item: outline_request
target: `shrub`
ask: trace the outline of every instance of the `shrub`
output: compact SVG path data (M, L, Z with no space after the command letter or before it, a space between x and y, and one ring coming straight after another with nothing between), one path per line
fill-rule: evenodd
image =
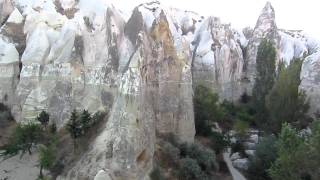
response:
M162 145L161 150L163 154L164 154L166 158L167 157L170 162L170 163L174 164L177 163L180 157L180 150L176 147L172 145L173 144L167 142L163 142Z
M312 134L306 137L304 136L302 137L296 129L292 128L287 124L283 125L279 138L276 144L277 146L277 154L278 156L275 162L269 170L270 175L274 180L291 179L289 180L312 179L320 179L320 174L319 170L320 164L319 146L320 138L320 123L316 122L312 127Z
M22 151L22 155L23 154L28 151L30 155L32 153L31 150L32 146L37 144L40 142L42 135L42 131L39 124L31 123L27 123L29 124L19 124L15 129L12 136L11 136L8 144L4 146L4 151L2 155L7 156L11 156L15 155L19 153L19 151Z
M201 145L195 144L182 144L180 148L181 148L181 153L183 157L188 157L196 160L199 165L200 165L201 169L205 171L209 171L215 168L217 169L218 167L216 160L215 152Z
M259 142L256 146L255 156L249 159L249 167L248 171L250 179L253 180L272 180L269 176L267 171L271 166L273 164L277 157L276 140L277 140L275 136L266 136L268 137L261 138Z
M247 133L247 131L249 127L249 123L245 121L237 120L235 124L234 125L234 130L235 130L237 134L236 135L241 139L245 137Z
M208 179L205 173L203 173L201 169L196 160L189 158L184 158L180 160L179 175L179 179L184 180L196 180L194 179L201 180L206 180Z
M90 127L92 126L92 122L91 119L92 121L91 115L87 110L83 110L80 116L80 126L82 130L82 134L85 134Z
M282 129L280 134L279 139L277 142L277 149L278 157L275 162L270 169L270 176L275 180L281 180L285 179L296 180L300 180L300 174L302 169L300 165L300 161L303 161L303 157L301 157L301 151L304 146L303 145L303 140L302 138L298 136L298 132L294 129L288 126L290 125L285 124Z

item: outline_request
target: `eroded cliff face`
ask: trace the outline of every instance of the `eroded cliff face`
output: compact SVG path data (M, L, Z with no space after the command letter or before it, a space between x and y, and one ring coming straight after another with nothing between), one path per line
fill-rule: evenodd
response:
M219 18L211 17L204 21L204 23L197 30L193 43L194 48L193 53L193 73L194 85L201 84L208 86L218 93L221 100L226 99L230 101L237 101L242 94L244 89L242 80L244 71L244 63L243 50L247 45L247 41L242 33L235 30L232 30L230 25L221 23Z
M206 85L219 95L221 100L237 101L244 92L250 93L254 83L257 48L262 38L274 39L277 49L277 63L284 60L288 65L293 58L307 57L302 68L300 89L305 91L311 99L312 113L318 110L319 85L318 70L319 58L318 43L298 32L279 30L275 23L275 13L270 3L265 6L254 29L234 30L230 25L221 23L218 17L205 18L193 12L164 7L158 2L145 3L136 7L129 20L125 21L120 11L103 1L48 0L44 1L20 0L10 1L0 0L0 81L0 101L10 106L16 121L23 122L33 120L40 111L45 110L49 112L51 120L60 128L65 125L73 109L87 109L91 112L102 111L109 111L110 116L102 131L92 143L89 149L74 166L61 175L58 179L93 179L98 172L97 179L146 179L152 167L155 142L157 137L170 133L174 134L182 141L192 142L195 134L193 104L193 87L200 84Z

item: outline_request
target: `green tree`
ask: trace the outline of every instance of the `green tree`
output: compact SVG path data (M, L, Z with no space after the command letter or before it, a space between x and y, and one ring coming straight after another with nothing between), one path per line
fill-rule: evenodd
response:
M73 139L74 149L75 151L76 147L76 141L80 136L81 138L82 132L81 125L79 121L78 112L75 110L73 110L73 113L72 111L70 119L67 125L67 129L70 134L71 138Z
M272 41L265 39L263 39L260 44L258 48L257 56L256 61L256 76L252 94L253 94L253 104L256 109L257 115L258 116L256 117L259 122L255 124L261 125L264 124L265 121L267 117L267 113L265 105L265 98L273 86L276 75L276 71L275 67L276 61L276 51Z
M307 173L306 167L303 166L305 158L306 147L307 147L304 143L304 139L300 136L298 134L297 130L292 128L288 124L284 124L280 134L279 139L277 142L277 153L278 157L275 162L271 167L269 171L270 175L273 180L301 180L303 174Z
M211 127L213 122L219 122L223 117L223 113L224 115L223 109L218 105L219 100L218 95L211 92L212 91L208 88L200 85L195 88L194 103L195 121L195 125L197 134L206 136L210 134L211 132Z
M83 110L80 116L80 122L82 131L82 135L83 133L84 135L91 126L91 122L92 124L91 119L92 121L91 115L87 110Z
M37 121L39 121L45 128L45 130L49 122L49 117L50 117L48 113L44 111L40 111L42 112L36 117Z
M292 61L290 65L286 68L283 68L279 75L279 76L274 86L266 98L266 106L269 112L270 118L268 122L268 127L272 132L276 133L280 132L282 123L287 122L296 125L302 126L306 126L308 122L305 122L309 119L307 113L309 109L309 105L306 100L306 96L304 92L299 91L300 79L300 73L302 64L301 60L297 59Z
M43 145L39 145L39 156L40 174L40 179L44 178L43 177L43 169L50 170L54 165L56 161L56 144L53 140L48 146Z
M29 154L33 154L32 153L31 149L33 145L35 145L39 143L42 137L42 132L41 128L39 124L31 123L31 122L27 124L18 124L18 125L15 129L12 136L11 136L8 144L4 146L4 151L1 155L7 156L11 156L15 155L19 153L19 151L22 151L22 155L26 153L27 152L29 152Z
M266 137L260 138L260 140L256 147L255 156L250 158L248 171L250 180L271 180L271 178L269 175L267 170L268 170L275 161L277 157L276 138L276 137L272 135Z

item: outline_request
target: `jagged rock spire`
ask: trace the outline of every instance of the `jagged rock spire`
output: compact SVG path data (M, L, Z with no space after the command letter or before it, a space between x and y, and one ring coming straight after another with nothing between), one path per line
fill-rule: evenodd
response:
M277 28L275 18L275 11L270 2L267 2L263 9L262 10L256 24L255 29L267 30L271 28L271 29L275 29Z

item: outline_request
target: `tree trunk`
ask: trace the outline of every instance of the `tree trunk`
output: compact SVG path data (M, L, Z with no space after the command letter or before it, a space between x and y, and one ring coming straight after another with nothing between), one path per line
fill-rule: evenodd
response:
M31 150L31 146L30 147L29 145L28 150L30 156L32 154Z
M43 174L42 169L43 171L43 167L44 166L40 165L40 179L44 178L43 177Z

